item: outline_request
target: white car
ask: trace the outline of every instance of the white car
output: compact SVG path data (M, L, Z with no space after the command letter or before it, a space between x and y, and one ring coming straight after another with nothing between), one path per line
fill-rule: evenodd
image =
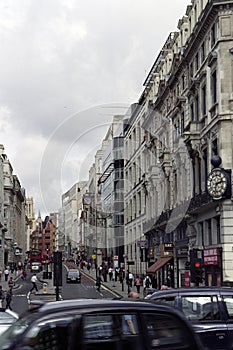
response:
M31 272L40 272L42 267L41 263L37 262L32 262L31 267Z
M7 329L9 328L11 324L12 324L19 318L18 314L13 311L4 308L0 308L0 335Z

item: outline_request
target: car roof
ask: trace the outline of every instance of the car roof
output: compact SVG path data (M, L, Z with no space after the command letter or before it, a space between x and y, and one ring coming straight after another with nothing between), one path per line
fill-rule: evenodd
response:
M225 294L233 294L233 289L229 287L200 287L192 288L194 287L191 287L187 288L176 288L164 290L160 290L154 293L150 296L149 295L149 299L157 298L165 296L174 295L186 295L184 294L193 295L197 295L204 294L213 295L220 294L218 295Z
M88 311L110 311L114 310L119 311L128 310L135 311L135 312L141 309L149 311L155 311L177 315L177 312L183 319L183 315L178 311L173 309L166 305L159 305L153 304L147 301L135 300L123 300L119 299L115 300L111 299L74 299L70 300L64 300L57 302L48 302L41 306L38 310L39 314L40 312L45 313L58 312L62 311L62 312L78 310L80 313Z

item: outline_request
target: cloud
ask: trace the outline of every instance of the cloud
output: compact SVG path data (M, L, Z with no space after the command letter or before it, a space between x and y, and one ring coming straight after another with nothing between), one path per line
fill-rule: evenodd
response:
M0 68L0 142L4 144L6 152L19 179L27 194L34 197L37 210L52 211L57 210L59 206L60 193L72 186L76 175L84 178L84 171L79 170L78 164L89 163L79 156L83 152L90 155L102 141L106 128L101 126L109 123L112 119L114 111L109 109L105 117L99 106L116 104L126 106L137 101L143 90L143 82L170 31L175 31L180 17L184 15L189 1L185 0L172 1L168 0L147 0L143 2L139 0L89 0L85 1L71 0L42 0L38 1L24 0L19 1L5 0L0 5L0 37L1 45ZM45 160L49 170L46 178L40 168ZM77 157L77 166L75 160L77 146L81 151ZM85 136L91 133L91 141ZM45 156L47 152L51 158Z

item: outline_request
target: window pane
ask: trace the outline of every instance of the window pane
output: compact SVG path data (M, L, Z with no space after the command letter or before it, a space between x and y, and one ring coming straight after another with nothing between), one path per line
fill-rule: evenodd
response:
M149 313L151 314L143 314L143 322L147 328L149 339L152 348L161 348L165 347L171 349L181 349L185 348L192 340L188 338L189 336L187 331L178 319L174 318L170 315L165 315L155 314Z
M216 320L220 319L220 313L217 301L217 297L216 296L212 297L206 296L194 297L190 296L186 296L181 298L182 302L182 310L185 315L187 319L192 320L206 321L209 320Z

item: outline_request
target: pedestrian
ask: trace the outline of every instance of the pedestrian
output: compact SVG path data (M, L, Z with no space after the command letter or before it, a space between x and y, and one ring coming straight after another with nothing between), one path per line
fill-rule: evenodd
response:
M108 270L109 278L110 282L112 280L113 274L113 270L111 266Z
M131 291L128 295L129 298L138 299L140 298L138 293L134 292Z
M22 274L24 280L26 280L27 274L26 268L24 268Z
M32 287L30 291L31 292L35 289L38 293L37 283L36 285L37 279L36 274L33 274L32 278L31 276Z
M132 287L133 285L134 276L133 275L130 271L129 274L129 286Z
M2 279L2 269L0 269L0 282Z
M151 280L149 276L147 275L144 280L144 290L146 288L150 288L151 284Z
M2 305L5 298L5 294L3 288L2 290L2 285L0 285L0 306L2 309L3 305Z
M169 289L167 284L165 281L163 285L162 283L160 290L165 290Z
M12 277L10 277L9 281L8 279L8 284L9 290L11 290L12 291L15 284L15 283Z
M9 271L8 267L6 267L4 271L5 279L6 283L8 281Z
M10 308L8 309L12 310L11 304L12 300L12 292L9 288L9 290L7 290L6 295L6 309Z
M90 262L88 262L87 267L88 272L90 272L91 266Z
M137 290L138 295L140 293L141 281L141 280L137 274L135 281L135 285Z
M158 289L157 288L157 280L155 276L153 275L152 279L151 280L152 288Z
M99 276L97 276L96 281L97 291L100 292L101 284L101 277Z

